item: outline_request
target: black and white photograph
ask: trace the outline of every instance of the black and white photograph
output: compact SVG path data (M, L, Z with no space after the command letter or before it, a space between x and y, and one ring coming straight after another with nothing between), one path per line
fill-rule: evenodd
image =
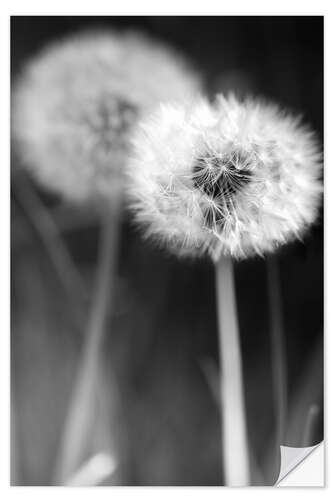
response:
M324 15L84 16L11 15L10 22L10 257L10 486L160 486L277 486L294 465L324 441L324 278Z

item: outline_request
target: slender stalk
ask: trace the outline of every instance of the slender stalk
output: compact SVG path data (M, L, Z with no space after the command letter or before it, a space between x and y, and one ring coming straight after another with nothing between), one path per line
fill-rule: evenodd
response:
M277 257L273 255L267 258L268 288L270 319L270 332L271 342L272 364L273 389L277 422L276 433L276 449L280 450L279 446L284 444L285 430L287 407L287 378L286 369L287 365L285 344L283 322L282 295L279 274L279 270Z
M42 202L29 181L21 178L15 185L15 190L18 196L20 202L42 242L57 273L59 279L70 297L77 296L84 297L85 288L83 284L82 279L58 230L57 226L49 212Z
M49 210L49 214L57 228L59 235L64 235L76 231L81 230L94 225L96 221L96 214L91 210L83 210L82 206L77 210L73 210L73 207L69 205L62 205L53 209ZM16 246L24 246L29 244L29 232L27 229L26 225L20 216L14 216L13 226L15 226L14 241ZM43 221L39 221L39 215L37 212L34 223L39 225L43 223ZM57 237L57 234L51 233L50 235L52 238Z
M225 477L226 486L245 486L250 484L249 454L246 424L246 417L243 388L242 363L240 341L237 318L233 266L231 258L222 257L216 264L216 281L219 336L219 348L221 368L221 385L222 438L223 442L222 449Z
M99 250L100 251L96 275L95 290L81 358L70 404L65 424L58 458L55 469L55 484L64 484L76 471L86 457L87 443L94 421L96 387L98 383L101 349L106 319L111 307L114 279L118 245L120 214L120 211L113 211L113 217L109 212L102 221Z
M200 363L200 366L215 403L218 408L220 416L221 414L221 407L220 384L220 375L218 367L213 360L205 359ZM256 485L264 485L265 481L264 477L257 462L257 460L253 452L249 448L249 458L251 465L251 484Z
M309 409L307 414L305 426L303 436L302 443L302 447L307 447L312 446L315 441L315 428L318 418L320 414L320 409L318 404L312 404Z
M17 409L16 405L13 400L13 386L10 391L12 391L11 398L10 424L10 486L20 486L20 451L18 435L18 430L19 430Z

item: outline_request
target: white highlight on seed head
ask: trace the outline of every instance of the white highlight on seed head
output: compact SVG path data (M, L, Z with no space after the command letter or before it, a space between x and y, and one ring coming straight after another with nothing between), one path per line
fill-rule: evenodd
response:
M227 97L220 95L213 106L202 98L195 106L164 105L143 123L134 140L134 155L128 169L131 204L136 220L145 227L146 234L180 256L195 256L207 253L215 260L224 255L241 259L249 256L273 251L278 246L301 236L317 217L322 191L321 173L322 167L321 154L313 132L303 125L300 119L280 110L277 106L249 98L242 101L237 100L232 94Z

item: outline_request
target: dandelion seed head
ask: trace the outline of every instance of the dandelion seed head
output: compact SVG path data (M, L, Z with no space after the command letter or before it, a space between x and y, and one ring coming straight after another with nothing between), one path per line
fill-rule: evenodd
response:
M164 100L178 101L186 99L200 88L201 82L180 56L164 45L135 32L107 32L84 32L49 45L26 65L14 88L12 117L13 133L23 163L42 185L73 201L82 202L88 200L111 199L123 191L124 169L131 149L130 138L138 120Z
M180 256L195 256L207 253L215 260L224 255L241 259L252 255L275 251L278 246L301 236L317 217L322 192L321 173L322 168L320 151L313 133L302 124L300 119L280 110L277 106L249 98L241 101L231 95L227 97L219 96L213 106L203 99L194 106L162 105L159 110L143 123L134 140L135 148L133 158L128 169L131 205L137 221L144 226L147 235Z

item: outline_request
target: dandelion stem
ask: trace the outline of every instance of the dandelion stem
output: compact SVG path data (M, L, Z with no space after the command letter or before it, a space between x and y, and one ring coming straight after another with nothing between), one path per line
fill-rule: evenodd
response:
M219 348L221 368L221 381L220 385L221 391L222 435L222 450L225 478L226 486L245 486L250 484L249 453L247 436L245 407L243 390L242 367L240 340L238 328L234 280L232 258L221 257L216 264L216 281L219 336Z
M277 257L273 255L267 258L268 288L270 319L270 332L271 342L272 364L273 388L277 421L276 436L276 447L279 452L281 446L284 442L285 425L287 406L287 381L286 368L287 364L285 346L283 322L283 314L281 297L282 297Z
M95 288L90 315L83 347L83 352L80 359L76 382L73 391L65 424L58 458L55 469L55 484L64 484L76 471L86 457L88 443L94 421L95 407L95 398L99 375L102 343L106 320L111 308L112 297L119 236L120 209L113 210L113 216L108 213L104 218L101 225L98 266L97 267Z

